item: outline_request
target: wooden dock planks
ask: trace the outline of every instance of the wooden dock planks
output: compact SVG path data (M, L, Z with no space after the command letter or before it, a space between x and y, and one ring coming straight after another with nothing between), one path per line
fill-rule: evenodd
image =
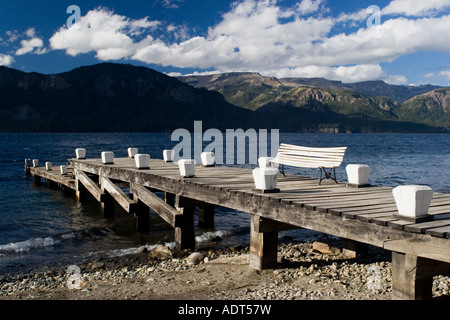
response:
M56 183L71 189L75 190L75 180L72 176L71 174L66 174L62 175L59 170L53 170L47 171L46 168L42 167L33 167L29 168L30 172L33 176L37 176Z

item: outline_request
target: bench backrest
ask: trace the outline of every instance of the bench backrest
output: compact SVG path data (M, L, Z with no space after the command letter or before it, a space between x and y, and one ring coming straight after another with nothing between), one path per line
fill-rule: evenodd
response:
M343 160L347 147L325 148L316 148L299 146L287 144L281 144L275 158L270 161L281 164L298 167L311 168L317 168L321 167L328 168L335 168L340 166Z

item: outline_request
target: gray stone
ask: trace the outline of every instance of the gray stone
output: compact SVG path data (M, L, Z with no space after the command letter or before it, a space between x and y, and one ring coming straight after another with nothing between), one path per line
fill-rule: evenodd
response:
M203 254L202 254L198 252L195 252L193 253L187 257L186 261L188 265L196 265L202 262L204 258Z
M150 251L149 256L150 259L154 259L165 260L172 259L172 253L168 247L160 245L162 246L157 246L157 247Z

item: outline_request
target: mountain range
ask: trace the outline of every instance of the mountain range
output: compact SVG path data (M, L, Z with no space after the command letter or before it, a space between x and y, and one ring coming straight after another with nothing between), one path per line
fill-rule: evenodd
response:
M350 84L319 78L284 78L264 77L257 73L231 73L202 76L187 76L175 78L145 67L139 67L126 64L103 63L82 67L63 73L47 75L36 73L28 73L5 67L0 67L0 132L171 132L179 127L192 130L194 121L203 120L203 129L216 128L221 130L237 128L278 129L282 132L448 132L450 128L450 88L443 88L430 85L422 86L392 86L381 81L363 82Z
M232 104L256 111L274 110L278 108L292 108L314 110L325 115L330 112L349 117L370 120L394 121L420 123L447 130L450 128L450 89L431 85L411 86L390 85L382 81L369 81L349 84L320 78L283 78L265 77L257 73L224 73L226 74L184 76L179 79L193 86L219 92Z

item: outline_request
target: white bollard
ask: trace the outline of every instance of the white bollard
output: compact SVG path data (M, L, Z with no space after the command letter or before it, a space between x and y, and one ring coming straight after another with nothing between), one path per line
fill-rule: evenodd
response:
M32 161L33 167L39 167L39 163L38 159L33 159Z
M270 168L268 167L278 168L280 164L273 162L270 161L274 159L273 157L260 157L258 160L259 167L262 168Z
M82 148L77 148L75 151L77 159L86 159L86 149Z
M52 162L47 162L45 163L46 169L46 171L51 171L52 169Z
M279 169L270 167L266 167L264 168L255 168L252 172L254 180L256 191L267 193L272 192L279 192L280 190L276 188L278 180L279 174Z
M134 156L136 168L139 169L149 169L150 155L148 154L135 154Z
M127 149L128 155L129 158L134 158L137 153L138 155L138 148L129 148Z
M183 178L190 178L195 176L196 161L192 159L182 159L178 161L178 162L180 174Z
M397 207L398 211L398 215L404 218L412 220L417 222L418 221L432 220L433 216L428 215L429 208L433 195L433 189L427 186L413 185L407 185L405 186L400 186L393 189L393 193Z
M60 168L60 173L63 175L66 173L67 167L66 165L61 165Z
M350 164L346 166L346 170L349 184L355 186L368 186L369 184L368 182L371 168L367 165L361 164Z
M163 158L166 163L169 162L173 162L174 156L174 151L172 150L164 150L163 153Z
M201 152L201 157L202 165L206 167L211 167L215 166L215 156L214 152L203 152L202 154Z
M113 164L114 162L114 153L109 151L106 151L101 153L102 163L105 164Z

